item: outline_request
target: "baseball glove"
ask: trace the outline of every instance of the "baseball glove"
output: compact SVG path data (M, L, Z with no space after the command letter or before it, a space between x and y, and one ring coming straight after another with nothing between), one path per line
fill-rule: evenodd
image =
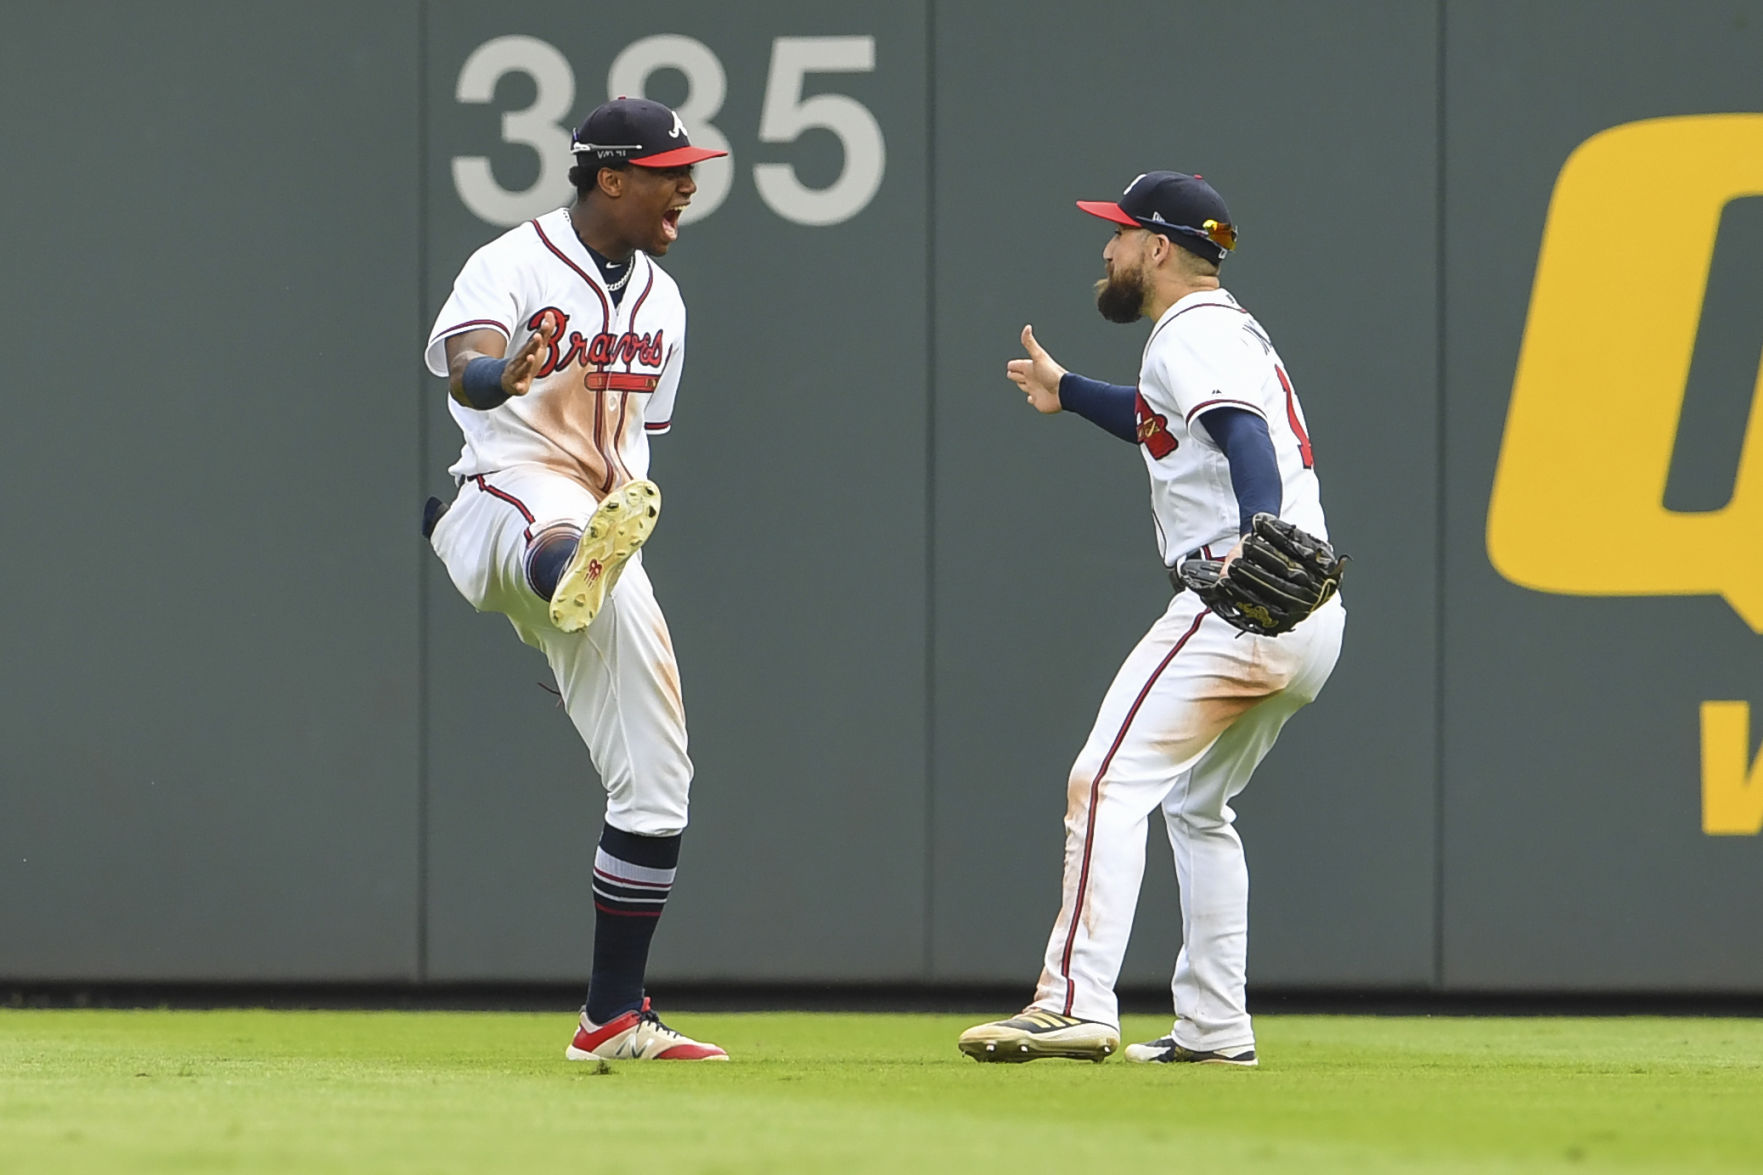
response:
M1194 592L1212 612L1241 631L1270 636L1286 633L1337 594L1347 558L1337 555L1329 543L1267 513L1256 514L1237 558L1226 568L1220 560L1188 559L1177 572L1181 585Z

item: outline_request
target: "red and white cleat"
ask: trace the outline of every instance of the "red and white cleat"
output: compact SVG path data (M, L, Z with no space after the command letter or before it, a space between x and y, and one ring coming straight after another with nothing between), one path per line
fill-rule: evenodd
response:
M728 1054L718 1046L693 1040L666 1026L651 1009L649 999L645 997L640 1011L627 1012L602 1025L596 1025L587 1020L585 1010L581 1016L577 1032L565 1055L568 1060L637 1060L641 1059L707 1061L728 1061Z

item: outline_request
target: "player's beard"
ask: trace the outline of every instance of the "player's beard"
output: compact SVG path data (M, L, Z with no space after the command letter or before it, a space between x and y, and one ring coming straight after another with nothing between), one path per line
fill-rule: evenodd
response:
M1141 318L1149 292L1147 279L1143 266L1128 270L1119 268L1111 269L1107 277L1096 282L1096 301L1099 312L1108 321L1121 324L1129 324Z

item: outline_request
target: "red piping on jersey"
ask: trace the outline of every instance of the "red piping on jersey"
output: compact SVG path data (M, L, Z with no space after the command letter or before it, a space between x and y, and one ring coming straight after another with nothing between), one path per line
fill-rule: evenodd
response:
M623 433L630 400L630 390L621 390L619 410L612 437L612 451L627 480L634 480L633 476L623 460L620 443Z
M555 256L578 275L595 294L602 306L603 314L602 332L609 332L611 311L610 306L605 295L587 273L555 246L539 224L538 219L529 222L547 249Z
M1240 405L1265 418L1260 408L1251 402L1242 400L1221 397L1203 402L1188 413L1184 419L1184 423L1191 423L1195 416L1205 410L1222 404L1235 405Z
M630 320L627 324L627 330L634 331L636 317L646 299L654 286L654 267L652 262L649 267L648 280L643 292L637 300L632 309Z
M1234 311L1245 315L1249 313L1246 309L1229 303L1203 302L1178 311L1156 327L1147 342L1147 349L1150 343L1162 329L1184 314L1196 309L1215 307Z
M606 479L600 488L602 493L608 492L615 482L620 464L616 452L616 437L612 453L605 447L605 414L603 401L596 404L593 444L606 470ZM535 218L530 222L546 248L580 277L601 302L603 314L602 333L610 333L611 307L606 296L592 279L551 241Z
M617 474L615 455L609 454L604 443L605 421L605 409L603 392L596 392L595 409L594 445L601 458L606 471L605 481L600 487L602 494L609 492L615 482Z
M615 374L606 375L606 386L617 392L654 392L661 381L661 376L634 376L629 372L624 372L622 380ZM624 434L624 417L631 407L631 396L623 395L619 399L619 422L612 427L612 449L624 470L624 476L631 477L631 469L624 465L624 456L619 450L619 440ZM643 292L631 309L631 317L623 326L632 333L636 333L636 314L643 309L643 302L649 301L649 290L656 288L656 267L653 260L649 265L649 281L643 283ZM635 382L635 386L620 386Z
M1086 831L1079 878L1073 904L1067 938L1061 961L1061 975L1067 984L1063 1015L1071 1015L1074 1001L1074 991L1070 976L1070 966L1077 930L1082 920L1082 911L1087 888L1100 788L1107 770L1127 734L1133 720L1161 674L1199 628L1209 612L1203 610L1149 678L1128 712L1117 735L1097 771L1090 789Z
M671 420L661 422L645 422L645 431L650 432L659 432L666 431L671 425Z
M624 391L653 392L659 382L659 376L650 377L626 373L607 373L606 386L613 390ZM613 453L628 480L632 479L632 475L622 459L619 442L622 437L629 405L629 394L621 396L618 418L613 433ZM643 291L634 304L625 328L634 334L637 316L654 286L655 266L650 262L647 281Z
M493 327L505 335L511 337L512 333L509 327L496 320L486 319L478 319L463 322L436 333L435 338L437 342L472 327L485 326Z

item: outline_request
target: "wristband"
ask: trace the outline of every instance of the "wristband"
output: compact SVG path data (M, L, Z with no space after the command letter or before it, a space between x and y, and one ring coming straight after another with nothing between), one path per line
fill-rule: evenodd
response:
M481 356L468 362L461 375L460 386L463 398L470 407L479 410L488 410L498 406L510 398L501 385L502 374L507 364L506 360Z

